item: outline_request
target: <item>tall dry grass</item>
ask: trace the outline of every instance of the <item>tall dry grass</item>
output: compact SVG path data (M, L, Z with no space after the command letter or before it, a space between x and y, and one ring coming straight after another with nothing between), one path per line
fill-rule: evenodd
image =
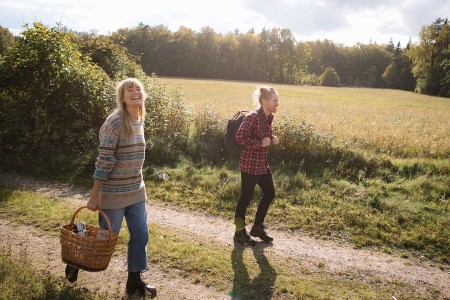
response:
M384 153L400 157L429 157L444 158L450 156L450 99L421 95L399 90L356 88L334 88L311 86L302 86L271 84L280 92L280 104L276 119L286 116L294 120L302 120L314 126L317 130L335 134L335 142L346 145L354 146L379 153ZM195 111L201 111L207 104L225 119L231 116L238 110L250 110L255 107L250 97L254 89L262 83L230 81L172 78L159 78L171 89L178 85L182 86L185 98Z

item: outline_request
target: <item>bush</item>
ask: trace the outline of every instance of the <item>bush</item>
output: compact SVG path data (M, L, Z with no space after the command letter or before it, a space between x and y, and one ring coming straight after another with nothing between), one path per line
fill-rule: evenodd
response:
M162 165L168 163L177 163L183 155L188 153L188 146L189 126L191 118L191 113L183 98L181 89L179 88L172 92L168 92L166 86L159 81L155 75L153 75L150 84L151 88L147 90L148 96L146 103L146 107L147 113L145 131L146 138L148 139L146 155L146 160L147 164L153 164Z
M206 106L203 111L199 112L194 118L192 129L191 127L192 133L189 140L189 156L195 161L200 161L204 160L212 162L216 164L222 162L225 156L224 149L225 149L224 136L225 127L219 116L212 110L210 106Z
M316 86L319 85L319 80L318 76L313 73L314 74L306 74L302 77L301 82L301 84L308 85Z
M163 164L177 162L183 154L188 152L188 134L190 118L190 112L183 99L180 88L170 94L154 75L151 81L136 63L129 59L124 49L104 37L86 36L77 36L61 27L48 28L38 22L31 27L27 27L7 54L0 62L0 139L1 159L4 167L10 166L15 168L28 167L37 171L51 172L55 170L82 170L92 164L97 154L99 128L115 106L114 88L115 82L126 77L135 77L141 80L149 96L146 102L147 118L145 130L146 136L149 140L147 150L148 163Z
M337 73L333 67L330 66L325 69L325 70L319 78L320 85L325 86L333 87L337 87L340 86L340 79Z
M313 127L313 125L303 122L305 121L297 122L289 118L279 120L273 134L278 136L280 141L279 145L270 150L276 162L280 163L294 171L315 166L317 161L325 162L331 160L333 153L332 141L334 137L328 134L320 132Z
M78 50L77 45L72 42L73 36L63 28L48 28L36 22L32 28L26 28L0 64L0 98L1 102L0 117L0 148L5 155L5 163L24 165L41 160L45 165L49 165L55 157L60 161L61 157L72 158L73 154L89 152L97 141L98 130L112 107L114 96L114 87L112 82L104 71L84 58ZM6 157L16 157L14 161L7 160ZM60 169L65 165L57 164Z
M274 134L278 136L280 141L279 145L271 149L271 155L275 163L280 164L292 172L297 172L301 170L319 176L323 176L326 170L328 174L332 174L341 178L346 178L352 181L359 181L363 177L369 177L374 176L376 172L383 172L383 170L393 170L393 166L387 161L380 159L375 159L364 154L347 148L334 145L334 135L317 130L314 126L303 121L297 122L289 118L284 118L278 122Z
M140 65L131 59L130 59L126 48L111 41L110 37L106 36L97 36L90 34L79 34L76 40L80 46L80 50L85 56L89 57L94 64L102 68L113 81L117 82L125 78L130 77L138 78L141 82L145 83L147 80L147 76L143 71Z

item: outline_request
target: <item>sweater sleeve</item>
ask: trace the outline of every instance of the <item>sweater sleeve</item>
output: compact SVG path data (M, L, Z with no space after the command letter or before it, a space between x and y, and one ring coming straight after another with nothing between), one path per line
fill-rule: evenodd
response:
M259 121L257 113L251 113L245 117L236 133L236 142L245 148L252 149L261 148L262 142L255 133L255 120Z
M99 140L98 155L97 160L95 164L95 171L93 177L97 179L104 180L108 180L108 175L113 169L117 161L115 154L116 148L119 142L119 136L120 126L116 126L118 122L109 122L112 120L107 120L102 126L100 130L99 136Z

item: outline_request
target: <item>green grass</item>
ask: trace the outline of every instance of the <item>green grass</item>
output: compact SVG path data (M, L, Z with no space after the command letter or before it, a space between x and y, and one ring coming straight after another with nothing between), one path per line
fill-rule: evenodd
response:
M49 274L44 273L30 269L30 257L18 257L11 254L8 249L0 248L0 299L16 300L41 299L93 300L108 299L105 295L90 292L80 287L70 287L64 280L52 278Z
M266 299L272 294L274 298L293 299L386 299L394 295L401 295L410 299L425 299L426 297L417 294L412 286L401 282L383 282L376 278L368 277L364 281L360 274L349 272L326 273L320 264L316 267L307 266L298 258L277 256L267 248L255 248L253 252L248 248L219 245L212 241L201 238L189 232L177 231L152 223L150 227L151 240L149 244L149 261L166 271L178 270L177 273L194 283L200 283L234 295L239 295L247 299ZM41 226L40 230L56 236L59 225L67 223L76 207L70 203L40 194L0 188L0 212L2 216L20 223L31 225L49 223L49 226ZM15 274L22 274L29 271L24 263L25 271L13 272L7 276L14 276L9 279L0 278L0 284L7 284L14 279ZM119 252L123 251L128 237L126 230L121 235ZM54 286L49 289L54 293L59 293L58 287ZM89 213L85 222L94 222ZM436 291L430 290L431 295L439 295ZM30 279L35 283L39 279ZM12 259L7 258L7 264Z
M422 175L406 181L403 177L391 178L389 182L376 178L361 177L359 181L354 182L325 175L315 178L300 172L292 174L274 169L274 178L277 196L269 211L266 222L272 226L302 231L321 238L333 238L337 240L346 240L359 247L378 247L388 249L398 249L409 252L413 255L422 255L443 263L449 263L450 243L448 239L450 235L450 210L448 196L450 192L450 179L439 171L434 174ZM224 167L195 166L188 163L172 168L166 168L160 171L169 174L168 181L147 181L147 188L151 193L151 197L159 201L210 213L228 218L232 224L236 202L239 195L240 183L239 174ZM256 208L258 193L247 211L248 218L247 222L252 223Z

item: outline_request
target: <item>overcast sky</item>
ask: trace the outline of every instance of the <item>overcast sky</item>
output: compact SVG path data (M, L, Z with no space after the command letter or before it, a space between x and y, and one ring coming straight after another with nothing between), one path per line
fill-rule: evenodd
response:
M141 22L149 26L164 25L174 32L182 25L199 32L202 27L210 26L218 33L234 32L235 28L244 33L253 28L258 34L264 27L270 29L274 27L290 29L297 41L304 41L329 39L336 43L351 46L358 42L365 44L372 42L387 44L391 38L396 45L399 41L404 47L410 38L414 42L418 42L418 34L422 26L429 25L439 17L446 18L450 13L450 0L380 0L376 1L350 0L228 0L221 1L205 0L138 0L134 1L98 0L0 0L0 26L8 28L15 36L22 30L24 24L38 21L52 27L59 21L69 29L88 32L93 30L100 34L108 34L125 27L133 28Z

